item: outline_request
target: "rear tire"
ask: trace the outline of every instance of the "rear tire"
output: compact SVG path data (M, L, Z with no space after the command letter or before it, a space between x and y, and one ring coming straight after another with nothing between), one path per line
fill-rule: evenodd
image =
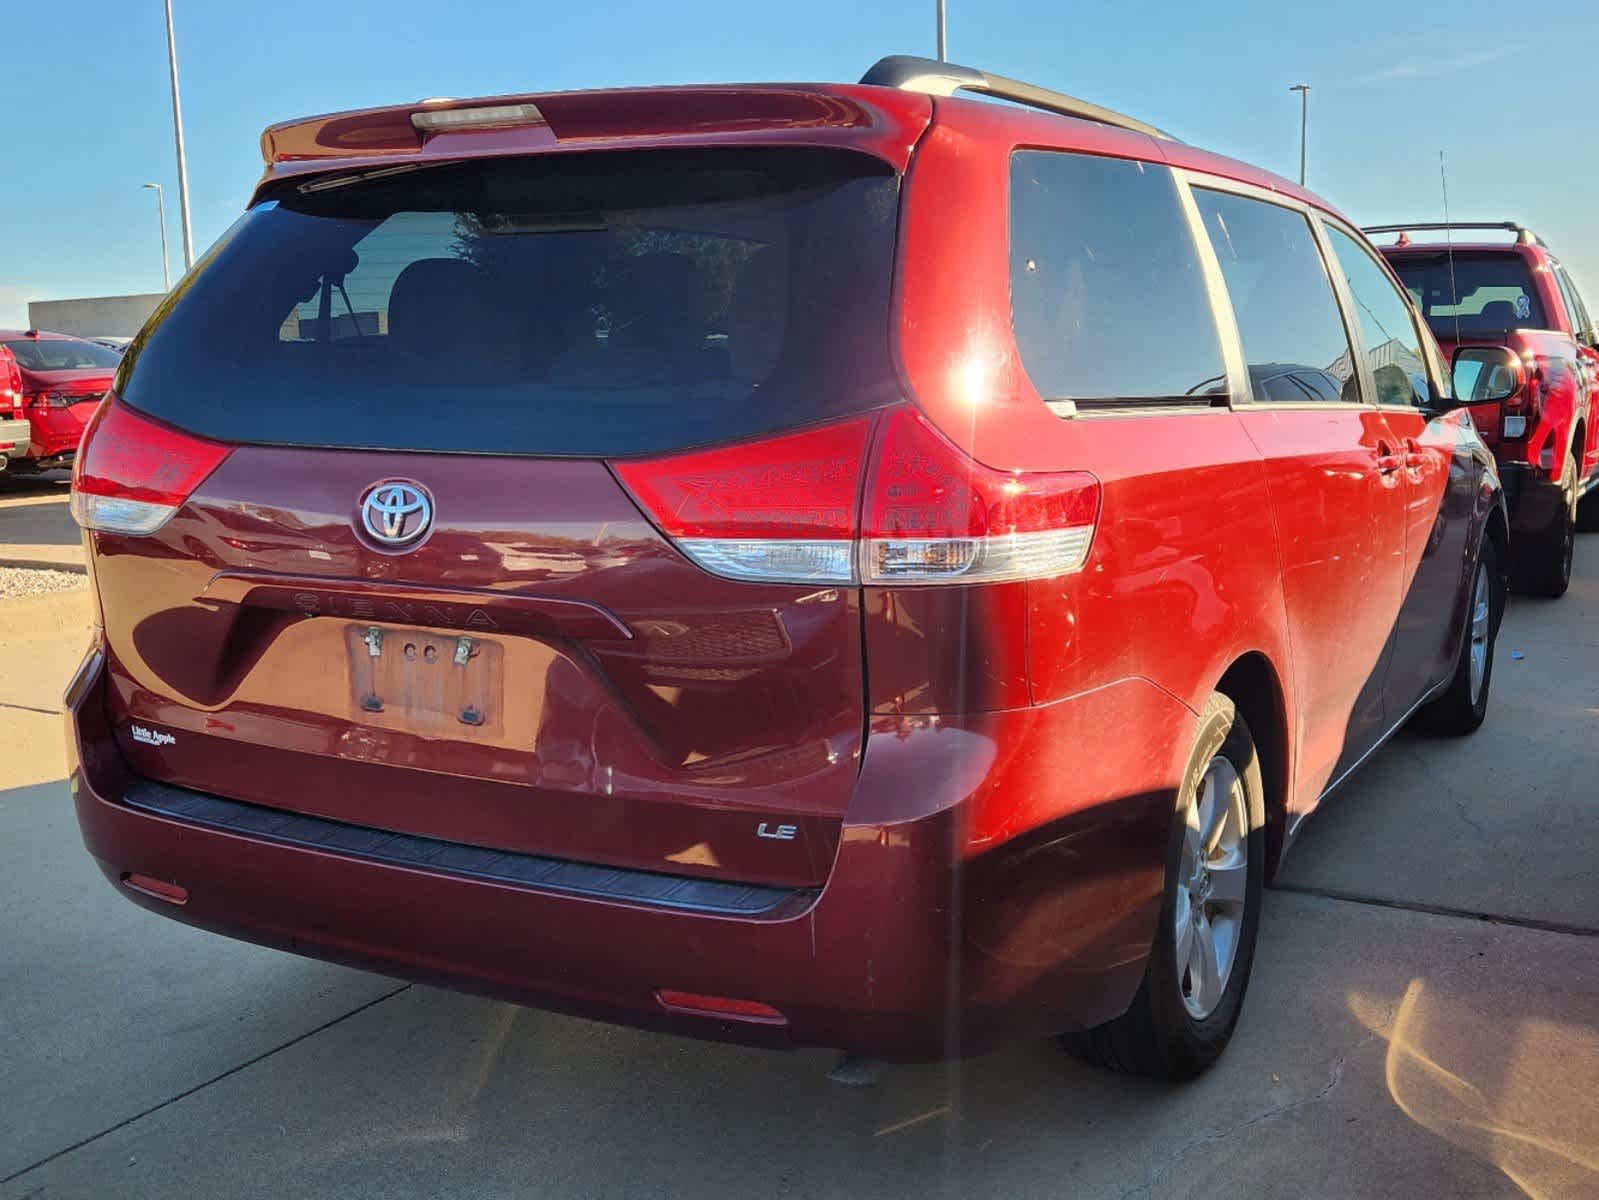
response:
M1565 502L1549 530L1543 535L1529 540L1515 552L1513 578L1516 590L1527 594L1551 598L1563 597L1569 586L1574 554L1578 503L1577 463L1573 454L1568 453L1563 479L1566 483Z
M1440 736L1464 736L1478 729L1486 717L1497 636L1504 605L1503 587L1498 570L1498 553L1494 542L1485 536L1481 544L1471 592L1468 596L1467 625L1448 689L1416 714L1416 724L1425 731Z
M1164 895L1159 920L1143 980L1128 1011L1110 1023L1062 1038L1068 1051L1094 1065L1171 1081L1190 1079L1211 1066L1223 1052L1236 1026L1253 963L1266 869L1263 787L1257 753L1249 728L1228 697L1213 693L1202 711L1169 835Z

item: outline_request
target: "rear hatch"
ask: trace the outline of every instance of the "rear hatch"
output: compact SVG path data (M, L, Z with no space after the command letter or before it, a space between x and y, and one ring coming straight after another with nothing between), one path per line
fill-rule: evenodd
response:
M1550 328L1527 260L1517 247L1490 250L1476 249L1452 252L1445 248L1389 252L1389 260L1421 310L1448 362L1460 346L1505 345L1513 340L1514 330ZM1471 403L1473 382L1488 383L1486 376L1456 380L1476 427L1488 443L1497 445L1502 435L1502 405L1498 402Z
M741 543L716 543L718 512L692 511L710 490L783 526L825 524L828 499L851 511L871 413L899 398L888 335L899 177L884 162L852 151L798 147L606 151L447 163L336 187L283 183L239 221L133 345L85 453L96 575L105 613L112 718L123 753L139 775L244 801L385 830L602 864L797 886L825 880L859 764L864 716L859 588L827 585L826 570L740 563Z

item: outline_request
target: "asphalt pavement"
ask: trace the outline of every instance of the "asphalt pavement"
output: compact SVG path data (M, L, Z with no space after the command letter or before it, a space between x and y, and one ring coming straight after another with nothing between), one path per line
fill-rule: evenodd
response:
M384 979L225 940L149 916L115 895L81 849L62 778L58 694L81 649L84 597L32 597L0 613L0 1052L0 1197L397 1197L556 1196L1412 1197L1599 1196L1599 681L1599 534L1579 543L1577 582L1561 602L1513 600L1501 635L1490 718L1478 735L1454 742L1401 734L1309 822L1267 903L1255 975L1235 1041L1216 1070L1188 1086L1167 1087L1079 1066L1050 1042L1027 1043L966 1063L889 1068L873 1088L829 1083L830 1054L754 1051L626 1030ZM0 507L0 554L10 535Z

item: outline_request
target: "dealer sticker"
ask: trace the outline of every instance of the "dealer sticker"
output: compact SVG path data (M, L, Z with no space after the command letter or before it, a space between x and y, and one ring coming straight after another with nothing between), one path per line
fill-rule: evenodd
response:
M133 741L143 744L158 747L170 746L175 744L175 736L169 732L151 730L141 725L135 724L130 727L130 735Z

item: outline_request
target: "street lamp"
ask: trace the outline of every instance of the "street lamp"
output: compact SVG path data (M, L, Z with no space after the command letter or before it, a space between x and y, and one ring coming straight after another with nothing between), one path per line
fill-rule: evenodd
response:
M937 16L937 57L940 62L947 61L946 46L947 42L946 33L946 0L937 0L936 6Z
M160 226L161 254L163 277L163 292L170 291L169 257L168 250L167 233L164 210L164 197L162 185L158 183L144 183L141 188L154 190L157 196Z
M179 80L171 0L165 0L165 12L176 149L181 223L185 270L193 267L193 250L185 150L179 89Z
M1301 94L1302 109L1301 146L1299 182L1302 188L1306 183L1307 137L1308 133L1308 94L1311 89L1310 85L1301 84L1290 87L1290 92L1297 92Z

